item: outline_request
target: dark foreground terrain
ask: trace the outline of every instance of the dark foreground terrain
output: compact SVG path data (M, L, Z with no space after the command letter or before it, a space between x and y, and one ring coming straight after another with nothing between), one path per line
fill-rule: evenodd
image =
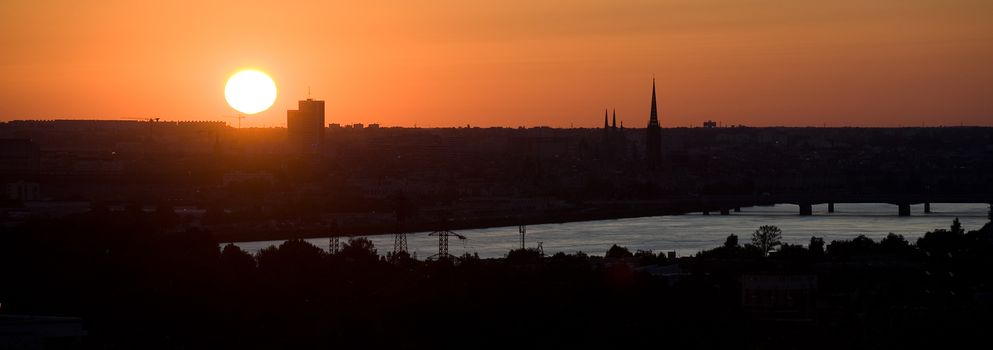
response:
M85 337L53 343L52 348L143 349L437 348L532 347L616 348L633 345L669 348L860 348L953 347L971 340L984 341L993 317L993 231L989 225L975 232L963 232L957 225L931 232L915 243L894 234L877 243L865 237L827 243L813 237L809 246L778 246L767 256L746 237L730 237L725 245L689 258L671 259L648 252L632 252L612 246L603 258L580 253L545 256L534 250L514 250L502 259L481 259L471 256L418 261L401 254L381 258L368 240L352 240L334 255L297 239L252 256L231 245L220 248L208 231L168 229L170 219L149 213L82 214L59 220L26 223L0 233L0 315L79 316L86 333ZM0 340L17 337L0 333Z

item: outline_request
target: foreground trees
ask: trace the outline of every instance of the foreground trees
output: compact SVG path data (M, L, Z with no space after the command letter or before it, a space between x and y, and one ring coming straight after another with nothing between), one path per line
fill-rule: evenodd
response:
M763 225L752 234L752 244L759 248L763 253L766 257L770 251L781 244L782 231L777 226Z
M471 256L435 261L380 258L370 241L352 240L336 255L301 240L291 240L251 255L230 244L220 249L208 231L163 232L150 225L140 230L94 222L49 222L0 232L0 300L5 314L80 316L87 324L89 348L276 348L438 346L438 325L444 325L444 341L459 344L508 346L523 344L609 348L665 339L669 345L693 348L772 347L850 348L857 344L925 345L930 336L941 341L981 329L992 322L990 306L983 298L993 285L990 227L968 233L940 230L924 235L917 247L896 234L877 242L865 237L833 242L825 248L822 239L811 239L811 246L772 244L778 252L751 244L741 246L733 235L723 245L692 258L669 259L615 245L605 257L558 253L548 257L534 250L515 250L504 259L481 259ZM741 277L752 274L817 275L820 295L830 297L817 320L790 324L791 332L769 336L741 310ZM816 334L817 342L796 343L790 335ZM773 237L781 237L780 231L762 228Z

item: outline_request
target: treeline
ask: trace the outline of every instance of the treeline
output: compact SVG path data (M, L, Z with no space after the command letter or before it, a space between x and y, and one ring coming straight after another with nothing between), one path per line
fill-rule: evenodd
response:
M905 345L940 344L977 337L991 319L990 301L993 241L990 226L967 234L958 227L930 232L913 244L894 234L878 242L864 237L827 243L814 238L808 246L768 243L764 252L760 240L741 245L733 235L724 246L674 261L648 251L631 252L621 246L610 247L603 258L580 253L545 256L534 250L513 250L503 259L483 259L470 255L430 261L413 260L405 254L381 256L367 239L350 240L335 255L301 240L291 240L251 255L232 245L220 247L208 231L190 230L175 232L164 230L154 215L105 214L29 223L0 233L0 314L81 316L89 333L84 345L93 348L339 348L403 346L408 347L572 346L612 348L640 344L658 344L694 348L778 348L893 347ZM754 320L741 309L741 276L747 274L814 274L820 279L817 318L785 325ZM682 272L678 278L653 272L661 267Z

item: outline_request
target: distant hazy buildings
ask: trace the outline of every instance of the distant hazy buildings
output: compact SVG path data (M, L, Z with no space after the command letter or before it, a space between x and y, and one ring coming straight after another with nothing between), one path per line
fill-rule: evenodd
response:
M40 198L39 191L40 185L35 182L18 181L14 183L8 183L4 185L4 199L10 200L27 201L36 200Z
M234 171L223 174L222 181L224 188L233 185L249 183L253 184L270 185L274 182L274 178L271 172L261 171L252 172Z
M11 200L36 200L39 196L39 185L35 181L40 169L40 147L29 139L0 139L0 183L3 183L3 194L2 199Z
M22 177L36 174L39 170L40 158L40 150L38 145L28 139L0 139L0 173L6 177L12 177L18 180L22 179Z
M818 280L816 275L742 275L741 280L741 302L743 310L754 317L762 319L808 319L814 315L818 286Z
M626 157L626 148L627 143L622 122L620 128L618 126L616 110L613 111L612 123L608 123L608 112L605 108L604 120L603 145L603 154L600 156L606 161L617 161Z
M316 151L324 142L324 133L325 114L324 101L309 99L299 101L297 110L287 110L287 123L288 137L289 141L303 151L312 152Z

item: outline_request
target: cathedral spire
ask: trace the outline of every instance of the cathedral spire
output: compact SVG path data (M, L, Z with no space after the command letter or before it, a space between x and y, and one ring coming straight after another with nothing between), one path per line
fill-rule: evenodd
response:
M609 125L608 124L608 111L605 107L604 122L604 129L607 129Z
M651 105L650 119L648 123L646 139L646 158L649 169L658 169L661 163L661 130L658 115L656 96L655 80L653 76L652 98Z
M613 115L612 128L616 129L617 127L616 110L613 110Z
M656 93L656 86L654 76L653 78L652 96L651 105L651 109L650 116L649 127L659 127L659 123L657 110Z

